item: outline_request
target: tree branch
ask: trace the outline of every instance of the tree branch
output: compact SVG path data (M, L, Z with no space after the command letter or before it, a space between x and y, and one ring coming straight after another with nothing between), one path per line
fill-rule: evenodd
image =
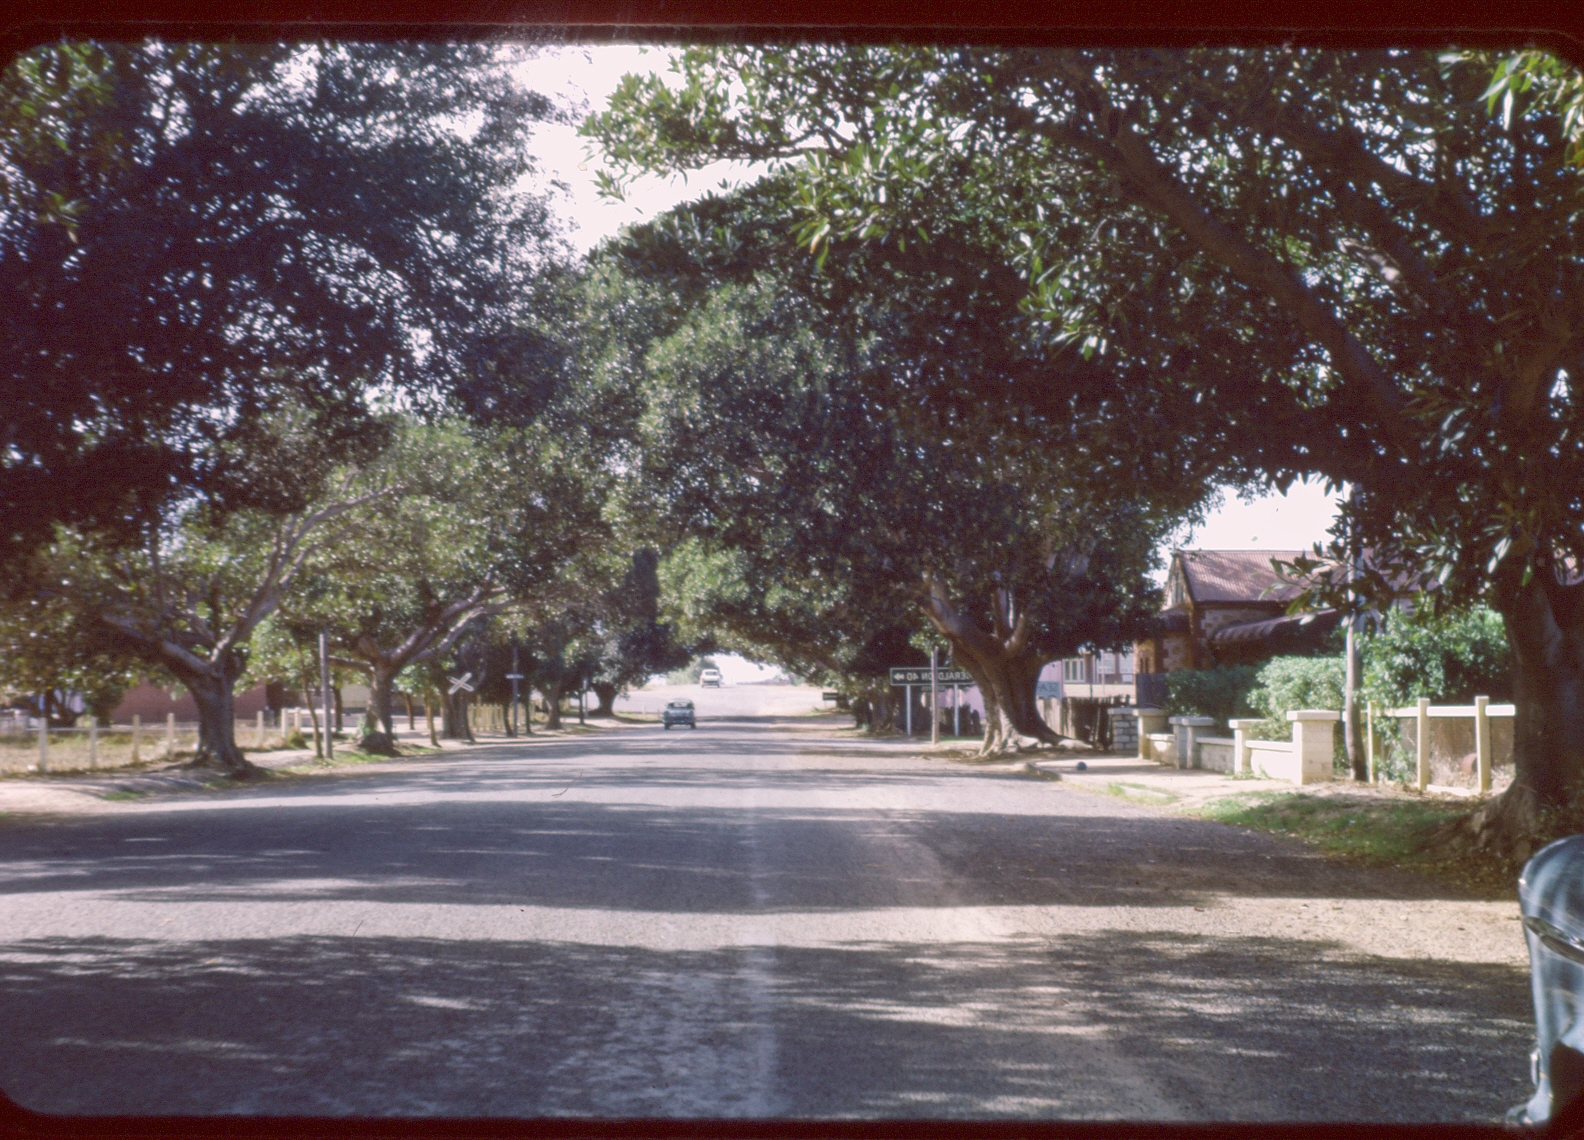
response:
M1056 142L1078 145L1125 173L1145 203L1170 217L1197 246L1231 271L1240 281L1278 302L1313 340L1325 348L1347 388L1399 446L1408 440L1404 401L1391 378L1330 310L1289 267L1207 213L1173 174L1153 156L1145 140L1114 106L1104 91L1070 61L1061 66L1067 80L1097 107L1096 118L1111 137L1102 139L1040 119L1032 128Z

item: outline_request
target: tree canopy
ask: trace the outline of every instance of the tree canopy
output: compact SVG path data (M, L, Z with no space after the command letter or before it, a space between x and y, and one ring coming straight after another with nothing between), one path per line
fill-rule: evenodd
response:
M524 358L533 336L512 319L531 277L555 249L545 202L517 185L532 166L527 131L555 113L546 99L520 88L510 70L522 52L497 45L441 43L224 45L149 43L50 45L16 57L0 78L0 171L0 401L7 408L0 462L0 512L8 557L46 540L57 521L134 535L161 501L198 491L213 501L299 511L324 469L277 463L267 478L246 455L270 442L256 425L284 407L313 417L324 439L346 445L379 432L364 395L374 385L418 401L490 381L492 362Z
M1047 370L1040 383L1148 390L1181 439L1236 481L1285 483L1311 473L1360 488L1349 514L1379 560L1433 573L1449 603L1484 596L1503 616L1514 650L1518 777L1495 817L1522 848L1543 812L1573 802L1584 781L1582 585L1574 569L1584 552L1583 458L1574 385L1584 347L1584 263L1576 217L1584 199L1575 151L1578 123L1571 72L1529 61L1549 84L1516 115L1494 113L1507 100L1496 56L1462 51L1297 49L1083 50L798 45L692 48L679 58L680 84L630 78L586 128L623 172L688 169L723 157L778 161L789 184L782 220L813 251L834 260L845 244L953 255L962 232L1022 280L1026 335L1049 348L1073 347L1104 371ZM995 375L967 390L987 408L1007 408L1007 386ZM924 373L906 382L906 399L944 401L951 391ZM1084 429L1103 451L1127 452L1126 435Z

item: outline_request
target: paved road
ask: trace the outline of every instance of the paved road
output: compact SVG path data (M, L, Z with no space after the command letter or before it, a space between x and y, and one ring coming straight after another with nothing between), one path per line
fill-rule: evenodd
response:
M32 1109L71 1112L548 1115L1490 1120L1527 1095L1528 995L1514 905L1459 899L1419 878L1329 865L1291 844L1056 783L921 756L906 744L870 744L807 717L708 722L694 733L633 726L571 740L486 744L441 758L233 792L162 796L78 816L0 818L0 961L5 989L0 1088Z

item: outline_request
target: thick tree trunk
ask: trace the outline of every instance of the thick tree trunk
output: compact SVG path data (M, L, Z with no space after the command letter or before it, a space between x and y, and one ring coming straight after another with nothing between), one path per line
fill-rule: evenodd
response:
M443 731L446 738L466 740L471 743L475 742L470 728L468 714L468 694L463 690L445 697Z
M369 705L364 717L364 734L358 746L365 752L387 755L398 755L394 734L394 681L401 668L386 662L370 666L370 688Z
M942 582L926 580L926 590L919 600L927 618L953 646L953 660L973 676L985 705L984 736L979 755L992 755L1061 742L1061 736L1049 728L1039 715L1036 703L1037 678L1050 656L1035 649L1026 613L1013 618L1013 602L1009 592L998 589L994 592L992 629L986 630L952 603Z
M235 741L235 714L233 692L234 676L239 671L230 661L220 661L212 669L201 672L184 669L172 669L193 698L199 714L199 739L197 753L192 762L192 766L213 767L234 778L249 779L264 775L264 770L247 761Z
M1538 568L1529 582L1505 591L1509 599L1500 609L1512 651L1515 716L1513 738L1514 780L1500 797L1465 820L1464 827L1475 836L1479 847L1521 863L1544 841L1584 829L1584 667L1584 585L1562 586Z
M618 690L616 685L596 681L591 687L598 697L598 704L596 709L590 711L587 715L598 717L614 717L613 702Z
M370 694L369 701L372 718L382 732L390 736L394 736L394 680L400 669L389 666L373 665L370 670Z
M1015 653L978 650L954 642L954 659L974 677L985 705L984 736L979 754L990 755L1059 743L1062 738L1045 723L1039 714L1036 698L1038 676L1046 662L1042 655L1026 650Z

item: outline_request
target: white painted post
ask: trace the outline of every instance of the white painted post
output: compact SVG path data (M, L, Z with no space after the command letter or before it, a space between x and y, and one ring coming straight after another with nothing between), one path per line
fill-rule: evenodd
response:
M265 713L261 708L257 715L257 734L256 747L262 751L265 743Z
M174 758L175 746L175 717L174 712L168 712L167 717L164 758L168 760Z
M39 729L39 755L37 768L38 772L43 773L48 771L48 728L47 715L41 715Z
M930 707L931 729L931 741L932 745L938 744L939 719L938 700L939 692L937 670L937 658L938 648L932 646L930 662L931 670L931 692Z
M89 764L90 770L96 770L98 766L97 759L97 750L98 728L96 716L91 716L89 730Z
M1340 713L1330 710L1296 710L1287 712L1286 717L1292 724L1292 748L1295 767L1295 783L1304 784L1333 780L1334 726L1340 719Z
M1373 785L1377 782L1375 755L1375 737L1373 724L1375 707L1375 701L1369 701L1366 707L1366 731L1365 740L1368 775L1368 782Z
M1418 789L1422 792L1430 782L1429 747L1429 721L1428 710L1430 703L1428 698L1420 697L1417 701L1416 734L1417 768L1416 776Z
M1234 775L1252 775L1251 751L1249 744L1250 734L1258 724L1263 723L1257 718L1233 718L1228 722L1234 733Z
M141 732L141 723L140 716L135 714L132 720L132 734L130 764L136 764L140 761L139 751Z
M911 703L911 697L912 685L904 685L905 693L905 717L906 735L911 738L912 734Z
M1474 696L1475 715L1476 759L1479 792L1488 793L1491 788L1491 743L1488 710L1489 696Z

